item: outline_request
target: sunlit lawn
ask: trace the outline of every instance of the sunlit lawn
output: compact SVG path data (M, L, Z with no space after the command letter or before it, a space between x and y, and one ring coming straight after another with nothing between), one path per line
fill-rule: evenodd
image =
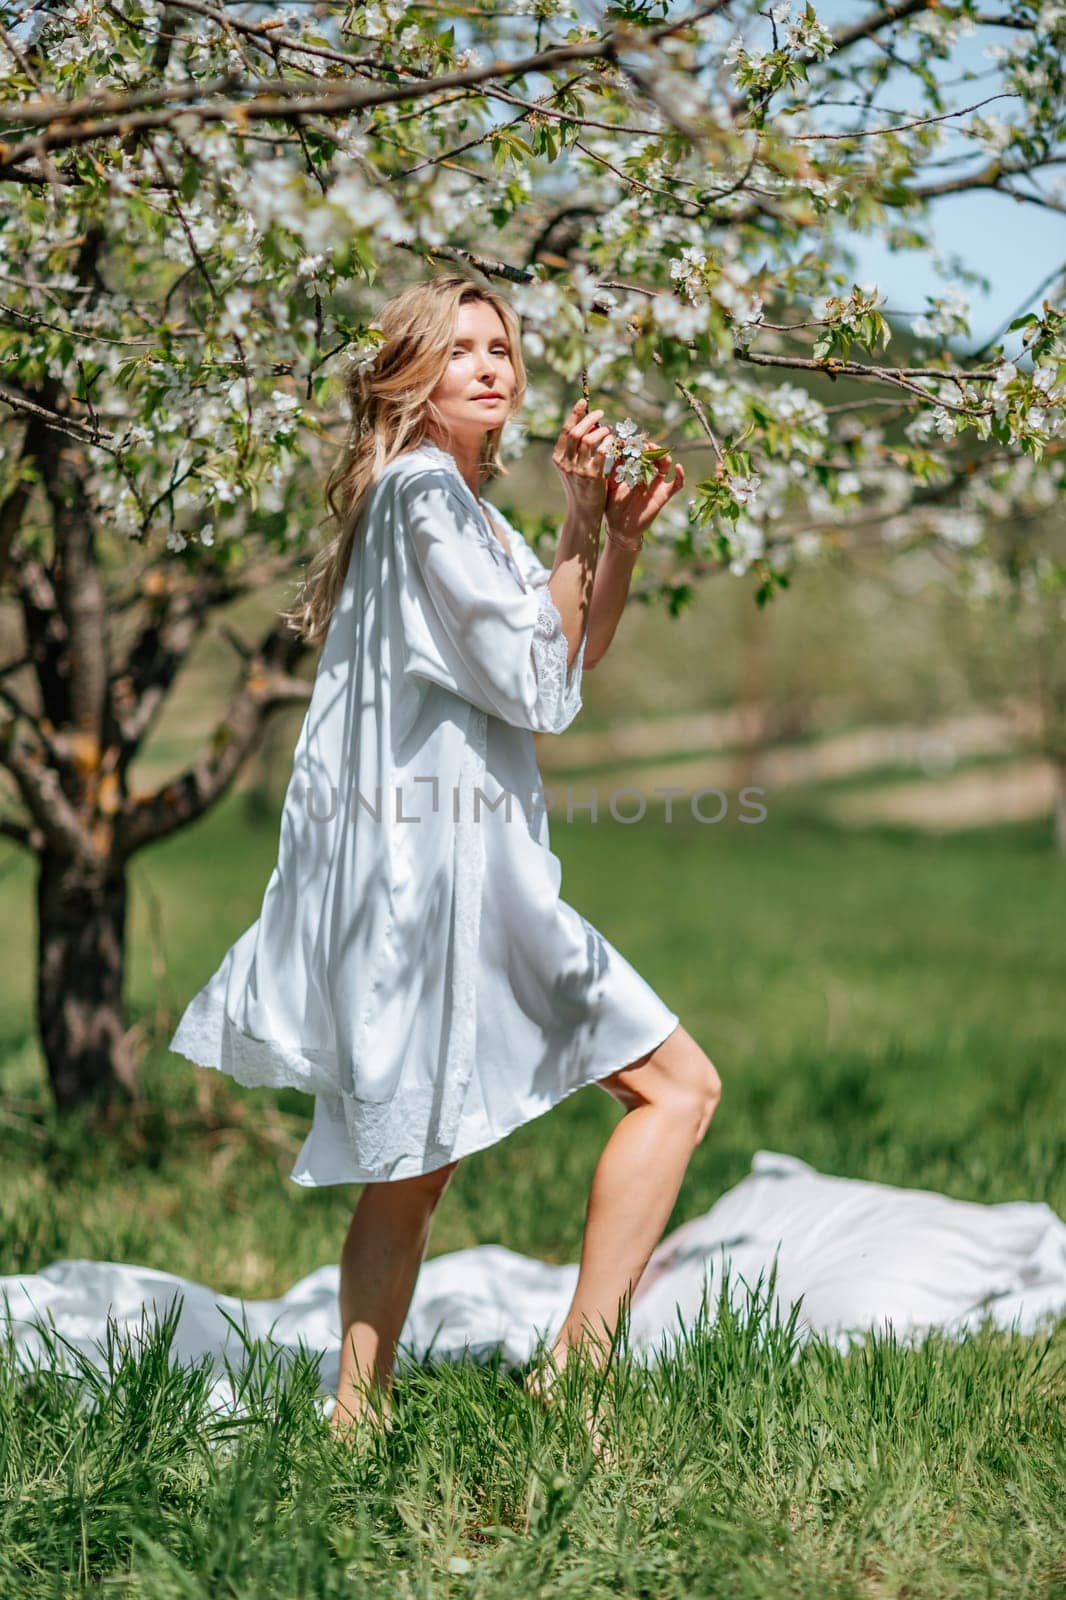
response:
M1062 1504L1065 1317L1052 1342L987 1334L904 1353L882 1340L845 1358L813 1343L793 1362L786 1332L761 1340L756 1321L698 1329L683 1357L621 1385L617 1460L590 1466L578 1410L546 1422L504 1369L410 1374L397 1388L397 1429L382 1449L355 1458L332 1446L314 1405L314 1372L278 1376L228 1442L196 1421L196 1376L168 1375L164 1348L131 1361L95 1407L80 1408L70 1380L0 1383L0 1593L23 1596L541 1595L964 1596L1066 1594ZM794 799L771 799L767 821L752 825L550 820L566 895L649 979L711 1055L725 1083L722 1106L686 1177L670 1226L704 1210L745 1174L756 1148L790 1151L823 1170L988 1201L1043 1200L1066 1214L1062 905L1066 878L1045 824L942 838L832 830ZM256 913L276 852L276 822L252 825L240 797L136 866L131 931L130 1009L151 1042L144 1070L147 1103L109 1139L51 1121L31 1030L32 880L28 864L4 851L0 898L9 949L1 1007L0 1273L34 1271L63 1256L145 1263L251 1297L272 1296L337 1254L358 1189L301 1190L286 1178L311 1116L300 1094L244 1090L165 1051L178 1010ZM431 1254L489 1240L553 1261L577 1260L589 1177L620 1108L593 1087L461 1165L435 1217Z

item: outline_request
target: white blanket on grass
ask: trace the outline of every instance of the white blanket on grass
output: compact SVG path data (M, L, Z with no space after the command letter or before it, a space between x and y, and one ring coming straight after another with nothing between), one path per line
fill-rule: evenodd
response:
M987 1319L1000 1328L1035 1334L1066 1309L1066 1224L1043 1202L979 1204L925 1191L825 1175L795 1157L760 1150L748 1175L703 1214L680 1226L660 1242L632 1300L629 1343L644 1361L656 1361L699 1314L702 1299L712 1321L721 1287L742 1314L758 1299L783 1321L797 1302L800 1341L818 1335L843 1350L869 1330L890 1331L907 1343L936 1328L958 1337ZM210 1402L216 1409L241 1409L223 1362L242 1368L246 1337L263 1340L283 1363L299 1348L322 1354L320 1377L328 1413L337 1379L340 1341L337 1265L322 1265L275 1300L244 1301L166 1272L128 1264L72 1259L55 1262L38 1273L0 1278L0 1332L4 1331L6 1301L16 1357L24 1365L48 1364L65 1355L61 1342L49 1348L37 1325L50 1325L97 1366L105 1371L108 1319L136 1346L153 1320L182 1298L170 1359L186 1363L210 1355L216 1374ZM518 1366L533 1354L539 1337L550 1343L568 1308L579 1272L576 1264L551 1265L493 1243L431 1257L423 1265L401 1339L396 1368L422 1360L490 1359L498 1347L502 1364ZM773 1299L765 1293L776 1269Z

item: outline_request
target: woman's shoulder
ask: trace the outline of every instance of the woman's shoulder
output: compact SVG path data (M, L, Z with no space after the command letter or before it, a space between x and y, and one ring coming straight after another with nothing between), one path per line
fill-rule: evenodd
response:
M429 444L421 444L398 454L388 462L376 479L375 486L387 482L403 482L426 473L442 475L442 482L450 486L465 487L461 474L453 458L444 450Z

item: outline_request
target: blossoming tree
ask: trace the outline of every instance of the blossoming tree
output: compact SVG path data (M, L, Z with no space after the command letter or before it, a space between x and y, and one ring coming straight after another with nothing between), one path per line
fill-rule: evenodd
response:
M873 230L900 248L929 239L931 203L982 189L1062 212L1064 5L1024 0L902 0L853 6L845 23L823 21L810 4L616 2L590 24L565 0L511 0L506 8L440 3L225 5L209 0L43 3L0 9L6 91L0 116L0 568L26 640L0 668L0 754L9 801L0 830L38 857L39 1032L59 1105L136 1083L122 1003L127 865L136 852L200 817L229 786L275 708L308 695L295 669L306 647L280 624L246 646L231 704L196 762L157 790L137 789L132 767L192 646L218 609L272 577L297 573L323 515L320 486L339 435L338 364L375 359L374 306L402 280L456 261L509 288L523 319L534 384L506 448L553 437L582 380L619 424L615 465L627 476L651 471L655 445L703 450L710 467L648 537L635 588L678 611L699 582L722 572L749 583L764 604L800 565L876 541L891 555L932 544L963 586L985 594L1006 583L1062 595L1063 566L1046 537L1014 540L1009 572L989 553L987 523L1047 512L1062 492L1065 334L1051 284L1018 283L1026 314L974 350L964 300L976 263L959 263L954 286L922 308L889 308L876 286L854 283L847 236ZM947 70L956 40L977 31L988 40L994 84Z

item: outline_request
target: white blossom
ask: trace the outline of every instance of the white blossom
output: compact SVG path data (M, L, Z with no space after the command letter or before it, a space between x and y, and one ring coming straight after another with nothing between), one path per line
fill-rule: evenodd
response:
M647 436L633 418L625 418L613 428L613 434L604 458L604 475L609 477L613 474L618 481L635 486L643 481L641 466L644 452L647 447Z
M753 503L756 497L761 480L759 474L752 474L749 478L731 477L727 478L728 489L732 499L740 505L747 505Z
M1010 397L1007 393L1007 389L1017 379L1018 369L1014 364L1007 362L998 368L989 393L995 416L1002 421L1005 417L1010 404Z
M704 327L704 314L697 305L687 305L674 294L662 293L657 296L654 307L655 321L663 331L681 340L692 340Z
M912 322L913 333L920 338L945 338L955 333L964 334L969 331L969 298L956 288L951 287L941 296L927 298L932 313L918 316Z
M785 40L786 48L795 53L812 54L822 59L833 51L834 46L831 32L816 18L809 19L802 14L786 31Z
M671 260L669 268L671 276L692 300L696 300L704 286L706 270L708 266L708 257L703 251L694 247L687 247L681 251L680 256Z
M248 316L253 306L252 294L247 290L242 288L230 289L225 297L223 314L219 321L219 330L222 335L231 334L242 339L248 332Z

